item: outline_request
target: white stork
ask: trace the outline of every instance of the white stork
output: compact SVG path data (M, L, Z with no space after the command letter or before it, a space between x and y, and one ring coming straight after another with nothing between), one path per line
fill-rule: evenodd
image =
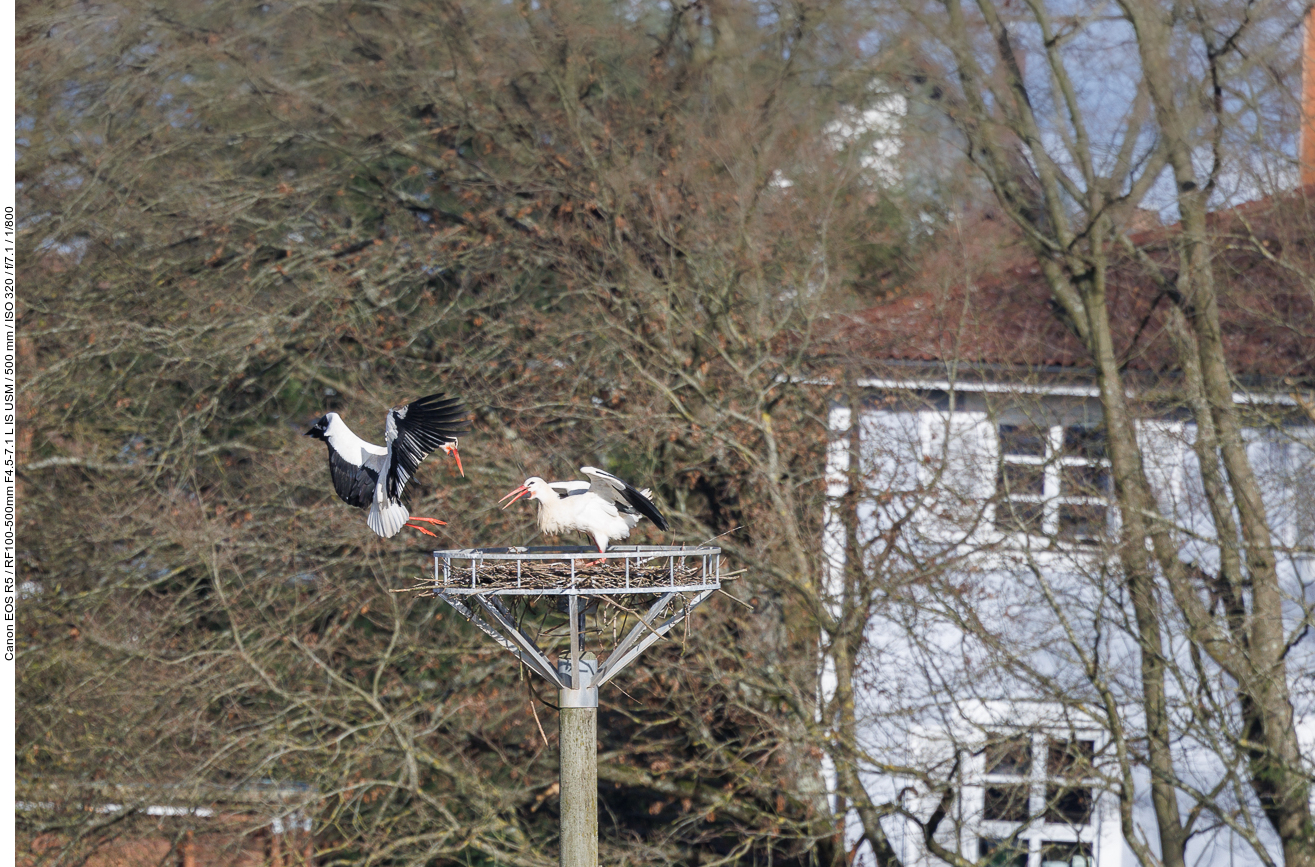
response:
M365 441L356 436L335 412L326 413L305 434L322 440L327 444L332 482L339 497L350 506L369 509L367 524L379 536L390 539L405 526L431 536L435 534L413 522L445 525L441 520L410 515L406 488L423 459L436 449L451 455L464 477L457 445L457 436L470 430L467 411L458 399L436 393L390 409L385 419L385 443L382 447Z
M538 528L546 535L557 535L569 532L583 532L593 539L601 555L611 541L626 539L642 517L646 517L662 530L668 530L669 524L650 499L651 490L640 491L610 473L593 467L582 467L581 471L590 481L547 482L540 477L532 477L504 497L504 509L523 497L538 501Z

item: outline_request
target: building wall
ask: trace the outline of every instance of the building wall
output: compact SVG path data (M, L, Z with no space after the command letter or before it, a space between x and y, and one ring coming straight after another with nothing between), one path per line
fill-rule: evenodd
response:
M1092 527L1115 533L1120 518L1107 502L1108 473L1097 442L1100 416L1096 399L1079 393L1019 396L981 393L955 394L929 389L915 392L874 390L860 408L832 407L823 544L833 594L840 594L848 544L855 540L868 568L917 569L917 562L949 564L980 597L973 607L996 623L1016 620L1019 646L1036 647L1033 663L1062 681L1076 663L1050 635L1060 628L1036 595L1040 580L1072 601L1072 612L1114 610L1100 595L1118 592L1117 562ZM1046 740L1091 737L1099 766L1106 739L1089 718L1052 704L1024 678L992 671L990 650L973 648L945 617L910 628L908 617L918 606L875 606L869 625L869 664L860 676L860 700L871 721L867 749L890 763L928 761L927 750L961 754L959 814L947 845L969 857L980 855L978 841L1017 826L981 818L988 783L1003 779L985 775L983 746L988 734L1018 731L1043 752ZM1139 426L1149 477L1165 512L1176 520L1184 559L1210 570L1218 562L1192 442L1195 428L1180 418L1145 419ZM1249 429L1250 455L1262 481L1278 544L1291 547L1315 544L1315 428ZM1089 844L1094 867L1136 863L1124 845L1114 797L1101 791L1096 784L1090 824L1070 829L1035 819L1028 838L1027 867L1042 867L1042 840ZM1261 863L1227 828L1201 835L1192 846L1200 865ZM1197 737L1178 744L1182 773L1208 791L1224 771L1216 754ZM1303 732L1315 730L1315 687L1298 673L1315 669L1310 641L1292 651L1293 692ZM1090 639L1113 670L1136 671L1138 653L1128 634L1114 630ZM1281 558L1282 579L1296 602L1315 577L1315 557L1290 551ZM891 819L887 832L905 851L907 863L932 863L912 826ZM960 688L937 693L925 670L928 657L960 654L959 670L938 676ZM864 779L876 799L916 786L871 769ZM1156 837L1143 771L1134 820L1148 839ZM851 484L860 486L851 541L840 505ZM1042 769L1032 768L1033 814L1044 813ZM1131 722L1138 721L1135 700L1126 709ZM1261 818L1256 832L1273 843ZM890 725L894 711L911 723ZM1185 655L1187 650L1170 642L1171 652ZM824 685L830 676L824 652Z

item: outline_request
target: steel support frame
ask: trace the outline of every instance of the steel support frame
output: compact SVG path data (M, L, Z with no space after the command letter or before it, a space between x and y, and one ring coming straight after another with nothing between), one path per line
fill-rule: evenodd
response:
M660 597L641 621L633 627L628 635L608 657L595 682L595 686L602 686L612 679L646 649L666 634L672 628L686 619L692 610L712 595L714 588L698 594L662 624L656 627L652 624L676 594L670 593Z
M435 594L532 670L559 689L560 721L560 867L597 867L597 768L596 739L598 688L610 681L673 628L686 620L691 612L717 590L716 586L702 589L659 624L662 613L685 592L682 588L667 588L611 652L601 669L593 653L582 653L581 595L588 596L588 591L568 593L569 650L554 665L526 632L522 631L495 591L457 595L436 588Z
M487 612L503 631L499 632L475 611L451 595L439 591L435 593L472 623L509 651L528 667L559 688L567 688L567 684L559 678L553 665L535 644L533 640L520 629L500 601L481 595L470 597Z
M590 595L586 592L568 594L569 651L559 664L554 665L529 635L522 630L494 592L483 594L470 594L460 597L438 590L435 594L528 667L560 690L578 690L586 687L597 688L612 680L649 647L686 619L693 610L712 595L717 588L708 588L688 599L676 612L659 624L660 615L680 594L679 590L662 594L611 652L597 673L586 684L581 676L581 655L580 596Z

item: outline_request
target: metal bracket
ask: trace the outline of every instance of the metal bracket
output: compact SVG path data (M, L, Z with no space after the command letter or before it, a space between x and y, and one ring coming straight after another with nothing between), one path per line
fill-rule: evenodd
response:
M562 682L548 659L542 654L529 636L525 635L513 621L499 602L496 606L482 594L473 597L478 604L496 620L506 633L520 648L518 655L533 669L560 688L565 688L569 685Z
M594 685L600 687L612 679L631 662L650 646L662 637L673 627L686 619L690 612L698 605L711 596L714 590L707 590L694 598L675 614L660 626L655 628L646 623L637 624L628 638L634 635L643 627L648 627L646 636L633 647L620 654L615 652L609 656L603 670Z
M667 606L677 594L673 593L668 593L661 596L631 629L609 656L599 672L600 678L608 674L612 667L611 663L614 659L618 659L627 652L630 648L643 634L653 631L653 626L658 616Z
M442 599L470 622L480 629L513 654L520 655L518 647L503 636L486 622L480 615L472 610L456 598L442 591L437 591L435 595Z
M435 594L450 605L469 621L522 661L526 666L560 688L567 687L557 676L555 668L532 642L512 621L500 604L496 607L482 596L473 596L474 600L491 615L507 634L505 635L487 623L478 613L448 594L439 591Z

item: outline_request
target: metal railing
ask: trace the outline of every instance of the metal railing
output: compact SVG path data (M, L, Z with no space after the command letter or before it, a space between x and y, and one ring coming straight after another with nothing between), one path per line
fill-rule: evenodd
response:
M504 595L593 595L686 592L694 592L720 587L721 548L703 546L614 546L602 554L587 545L434 550L434 588L453 595L487 594Z

